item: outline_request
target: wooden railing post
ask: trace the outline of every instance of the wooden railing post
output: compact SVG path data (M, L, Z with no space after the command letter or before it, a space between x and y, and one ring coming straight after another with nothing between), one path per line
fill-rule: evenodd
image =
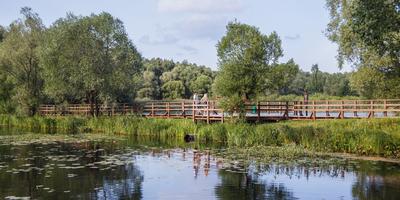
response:
M354 113L354 117L358 117L357 108L358 110L357 106L358 108L357 103L358 105L358 100L355 100L354 104L355 103Z
M344 119L344 101L341 101L341 105L340 116L341 119Z
M194 123L195 121L195 111L196 113L195 108L195 100L193 100L192 107L192 119Z
M224 123L224 110L221 110L222 114L222 118L221 119L222 123Z
M313 109L312 113L313 117L312 115L313 120L316 120L316 107L315 100L313 100L312 102L313 106L312 104Z
M285 114L284 115L285 119L288 119L289 117L289 103L290 102L286 101L285 108Z
M154 102L152 102L151 107L151 115L153 118L155 114L154 111Z
M210 122L210 118L209 105L209 101L206 102L207 109L206 107L207 120L207 124L211 123Z
M181 103L181 106L183 118L186 118L185 107L185 103L183 100Z
M370 111L369 118L373 118L375 114L374 109L374 102L372 99L370 102Z
M167 101L166 106L167 117L170 118L170 103L168 102Z
M257 121L260 121L261 113L261 109L260 111L261 108L259 100L257 103Z
M387 101L385 98L384 103L384 113L383 111L384 117L387 117Z
M301 110L298 111L300 112L300 116L303 116L303 109L302 111L303 107L303 102L301 101L299 101L300 106L297 108Z
M326 110L327 108L326 115L328 117L330 117L329 106L329 102L327 99L326 104Z

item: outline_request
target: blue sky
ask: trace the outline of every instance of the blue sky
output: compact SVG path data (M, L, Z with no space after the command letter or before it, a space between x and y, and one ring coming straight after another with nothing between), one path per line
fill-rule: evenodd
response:
M11 0L2 2L0 9L0 25L8 25L14 20L20 17L19 11L22 6L29 6L39 14L46 26L50 26L56 19L65 16L68 11L78 15L87 15L104 11L108 12L123 21L130 38L145 58L158 57L172 59L176 61L181 61L185 59L190 62L205 65L217 70L216 43L224 35L226 23L235 19L241 22L259 27L260 31L266 34L275 31L281 36L285 56L279 61L284 62L293 57L303 70L309 71L312 64L318 63L322 71L335 72L339 71L335 57L337 46L329 41L325 36L324 31L329 20L329 16L325 6L325 0L193 0L76 0L61 1L46 0ZM351 71L350 67L345 67L344 71Z

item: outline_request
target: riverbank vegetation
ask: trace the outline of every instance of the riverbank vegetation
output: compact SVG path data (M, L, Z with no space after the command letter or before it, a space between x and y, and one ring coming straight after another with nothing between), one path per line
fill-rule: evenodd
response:
M196 124L189 120L169 119L149 119L125 116L108 118L106 117L92 118L76 117L21 117L5 115L0 115L0 124L4 127L23 127L29 130L40 132L53 133L63 132L68 134L72 134L86 132L110 134L117 134L155 137L174 140L183 140L184 134L195 134L197 143L216 143L228 146L234 148L247 148L257 146L277 146L294 145L310 151L323 152L354 153L355 154L373 156L379 156L391 158L400 158L400 119L362 119L307 121L291 121L267 124L227 123L221 124L217 123L209 125L200 123Z
M214 71L207 67L184 61L179 62L158 58L144 59L128 35L122 21L105 12L82 17L70 13L46 27L37 13L26 7L21 9L21 17L7 26L0 26L0 113L20 114L34 116L40 104L91 103L91 115L97 115L99 105L117 102L124 103L131 103L137 99L148 99L152 100L189 98L195 93L203 94L208 93L211 98L221 97L227 107L234 107L246 100L274 100L283 99L290 100L301 99L306 92L315 99L360 98L399 98L399 80L398 37L399 33L398 20L398 4L385 1L351 1L347 3L335 0L327 0L327 7L331 15L331 20L326 31L329 39L339 44L339 66L346 62L354 65L354 72L336 73L321 72L318 64L310 65L311 71L307 72L292 59L281 61L284 51L280 37L276 32L262 33L258 27L234 21L227 24L226 31L217 44L218 70ZM355 18L358 23L349 23ZM372 12L373 9L383 9Z

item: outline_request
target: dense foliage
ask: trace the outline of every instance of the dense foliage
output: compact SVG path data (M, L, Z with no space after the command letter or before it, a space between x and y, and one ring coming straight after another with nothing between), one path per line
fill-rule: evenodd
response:
M45 92L51 99L57 103L68 102L81 102L85 99L97 109L101 102L129 102L134 96L136 87L134 77L139 75L141 67L141 56L128 38L122 22L114 18L109 13L102 13L98 15L93 15L86 17L79 17L69 14L66 18L62 18L56 21L47 31L40 51L41 63L43 70L43 75L45 82Z
M327 0L327 6L330 12L331 20L328 25L327 32L329 39L335 42L339 45L338 58L340 66L346 61L353 64L359 69L352 77L352 86L362 95L371 98L381 97L390 98L398 98L400 94L400 0Z
M310 72L303 71L293 59L283 62L279 61L283 54L280 38L276 32L264 34L256 27L235 21L229 23L225 34L217 44L218 71L186 61L179 62L158 58L147 59L142 57L128 36L122 22L108 13L93 14L89 16L77 16L70 14L57 20L49 27L44 26L38 14L27 8L21 8L21 17L7 26L0 26L0 113L14 113L34 115L40 104L88 103L92 105L92 114L96 116L99 105L120 102L131 102L137 99L151 100L172 99L189 99L195 94L206 94L213 99L222 97L224 105L233 110L240 109L244 101L262 99L297 99L307 93L314 98L355 98L350 96L360 96L356 98L400 98L399 29L399 1L327 0L327 6L332 17L327 30L330 39L339 44L339 63L346 61L354 63L356 72L332 74L320 71L318 64L313 65Z

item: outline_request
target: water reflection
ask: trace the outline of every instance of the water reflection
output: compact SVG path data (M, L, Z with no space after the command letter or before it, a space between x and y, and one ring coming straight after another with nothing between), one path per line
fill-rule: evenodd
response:
M233 173L225 171L220 171L219 175L221 179L221 183L216 186L215 189L216 196L220 199L228 200L229 199L247 200L248 199L296 199L290 191L282 184L268 184L264 181L260 181L257 177L254 177L246 173Z
M142 199L142 188L143 176L141 171L132 162L124 162L123 157L111 157L120 153L116 148L114 144L103 144L83 143L73 144L53 143L55 144L40 145L36 144L20 146L0 146L0 163L5 166L0 172L0 199L15 196L24 196L33 198L54 199L69 199L73 198L88 199ZM109 164L103 161L113 158L114 162ZM107 151L100 148L105 147Z
M400 195L400 172L395 165L390 165L379 163L372 165L365 163L361 163L359 169L356 173L357 177L352 187L352 193L354 198L361 200L383 199L387 199L392 200L399 199Z
M374 199L397 199L400 195L400 165L367 161L355 161L340 159L321 159L317 161L310 159L299 160L290 164L280 165L271 163L257 164L253 162L246 164L242 161L230 161L225 159L197 144L181 144L179 140L174 141L155 141L151 138L136 140L132 138L126 141L120 142L107 141L103 142L90 142L70 143L48 142L25 145L0 145L0 200L10 196L30 197L34 199L213 199L355 199L363 200ZM176 146L180 148L170 148Z

